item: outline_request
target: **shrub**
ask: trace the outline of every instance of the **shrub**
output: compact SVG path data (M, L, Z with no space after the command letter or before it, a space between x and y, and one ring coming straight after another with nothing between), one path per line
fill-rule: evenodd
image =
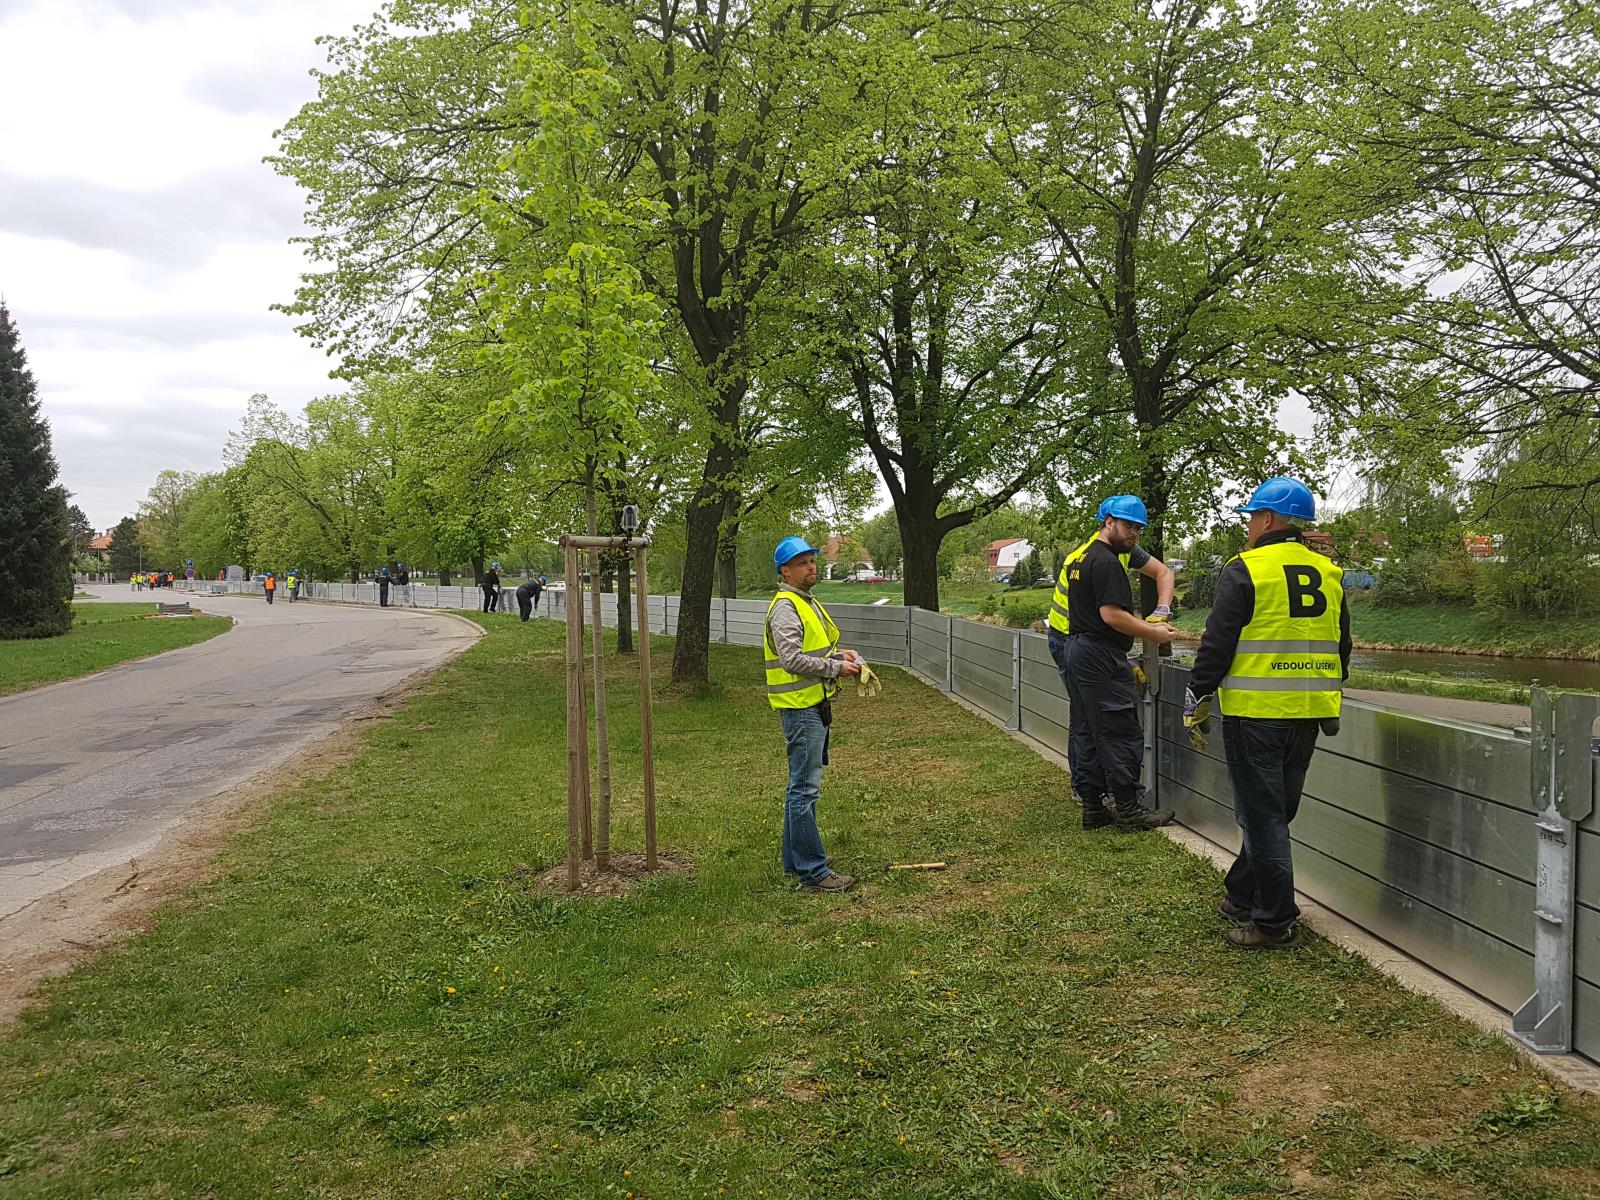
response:
M1427 604L1463 604L1472 601L1478 593L1478 581L1481 569L1465 552L1448 551L1444 552L1418 552L1393 561L1380 570L1372 601L1379 607L1396 607Z
M1478 607L1494 612L1536 613L1542 616L1588 616L1600 611L1600 569L1569 561L1487 563L1477 572L1475 602Z
M1027 558L1018 561L1011 574L1008 586L1013 589L1019 589L1031 586L1034 579L1033 570Z
M993 592L984 596L979 605L978 611L980 615L991 616L995 614L998 610L999 603L997 597Z
M1202 570L1192 573L1188 586L1179 603L1180 607L1190 609L1208 608L1214 603L1220 571Z
M1044 621L1049 611L1049 600L1044 598L1024 597L1008 597L1004 602L1002 609L1005 622L1011 628L1030 628L1035 622Z

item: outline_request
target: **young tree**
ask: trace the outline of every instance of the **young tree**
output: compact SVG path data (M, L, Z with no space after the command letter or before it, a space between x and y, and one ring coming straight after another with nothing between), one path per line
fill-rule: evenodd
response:
M50 432L21 343L20 334L4 304L0 302L0 640L54 636L68 632L72 624L72 553L66 489L57 483L57 465L52 453Z

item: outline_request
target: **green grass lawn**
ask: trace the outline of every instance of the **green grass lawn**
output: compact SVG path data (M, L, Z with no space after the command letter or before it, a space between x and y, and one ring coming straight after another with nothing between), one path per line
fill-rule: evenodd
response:
M983 599L988 596L1025 595L1042 594L1047 603L1051 593L1048 588L1036 593L1032 591L1009 592L1004 584L956 584L943 579L938 590L941 611L968 616L976 614ZM899 581L882 584L850 583L823 580L816 585L813 593L826 603L857 603L870 604L881 598L887 598L891 604L900 605L903 601L903 586Z
M712 646L715 687L692 695L661 688L656 716L662 850L694 864L622 898L566 900L529 889L530 873L558 862L565 846L561 626L488 621L485 638L422 686L393 718L365 726L353 761L279 793L221 860L216 878L165 912L150 931L55 984L0 1045L0 1192L23 1197L646 1198L1211 1197L1238 1195L1578 1197L1600 1184L1600 1102L1550 1086L1508 1048L1320 940L1290 954L1250 956L1223 945L1217 873L1160 837L1080 831L1059 770L896 669L875 701L841 698L821 811L829 850L864 882L851 897L802 896L777 871L784 752L752 649ZM609 670L620 851L641 848L635 665L615 659ZM949 860L940 874L888 873L888 861Z
M89 674L123 662L203 641L232 627L228 618L197 614L181 619L156 619L154 602L147 606L127 603L74 603L75 618L71 632L56 638L14 640L0 644L0 695Z

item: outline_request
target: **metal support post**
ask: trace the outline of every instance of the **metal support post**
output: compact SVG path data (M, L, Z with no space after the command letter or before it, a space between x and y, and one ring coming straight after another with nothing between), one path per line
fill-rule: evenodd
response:
M1016 631L1013 635L1012 646L1012 669L1013 709L1011 719L1005 727L1010 730L1020 731L1022 727L1021 653L1021 633Z
M948 693L954 693L955 629L955 616L947 616L947 664L945 676L944 690Z
M1531 690L1532 731L1531 786L1536 816L1537 844L1534 926L1535 992L1514 1014L1512 1037L1537 1053L1569 1053L1573 1045L1573 998L1577 867L1577 823L1592 813L1595 799L1591 743L1600 709L1600 697L1554 693L1541 687Z

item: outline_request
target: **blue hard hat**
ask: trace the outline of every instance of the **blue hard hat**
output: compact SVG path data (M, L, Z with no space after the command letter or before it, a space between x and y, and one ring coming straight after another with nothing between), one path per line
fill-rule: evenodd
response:
M501 567L501 563L498 561L492 561L490 565L492 569L494 569L498 571Z
M1109 496L1102 504L1098 514L1099 519L1103 522L1107 516L1145 526L1149 524L1149 516L1145 504L1139 497L1129 494Z
M776 546L773 557L775 568L779 568L800 555L807 553L817 553L817 548L810 545L806 539L792 535L784 538Z
M1303 483L1293 478L1280 476L1268 479L1256 488L1245 505L1240 506L1234 511L1244 513L1268 510L1286 516L1309 520L1315 519L1315 502L1310 489Z
M1103 523L1108 513L1108 507L1111 501L1114 497L1107 497L1101 501L1097 509L1095 516L1097 523Z

